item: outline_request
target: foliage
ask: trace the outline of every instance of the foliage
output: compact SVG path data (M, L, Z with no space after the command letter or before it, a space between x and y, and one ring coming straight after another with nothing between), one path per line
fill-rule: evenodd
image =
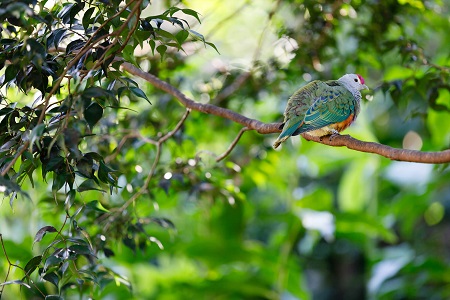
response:
M345 72L361 72L373 90L367 95L362 114L349 132L356 137L395 146L439 150L449 148L450 73L448 2L392 1L369 2L263 1L257 5L247 1L224 3L219 1L175 3L157 4L144 0L114 1L48 1L20 0L0 3L1 36L0 45L1 92L0 99L0 187L11 207L3 203L0 222L2 294L53 299L87 297L179 299L191 296L197 298L327 299L333 297L349 299L433 298L442 299L449 297L446 240L442 238L449 225L448 168L390 162L375 156L295 140L277 152L270 147L274 137L247 132L227 159L217 164L215 155L225 150L240 128L231 121L187 111L164 93L121 70L123 62L131 63L171 83L198 101L216 104L267 122L279 121L288 96L308 80L337 78Z

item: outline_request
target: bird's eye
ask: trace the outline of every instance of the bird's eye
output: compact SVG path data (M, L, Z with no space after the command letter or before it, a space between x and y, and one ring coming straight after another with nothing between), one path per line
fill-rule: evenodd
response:
M357 82L358 82L358 79L355 78L354 81Z

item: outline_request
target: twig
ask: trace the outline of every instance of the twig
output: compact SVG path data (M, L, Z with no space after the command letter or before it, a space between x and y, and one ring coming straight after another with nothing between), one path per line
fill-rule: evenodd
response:
M150 182L156 169L156 167L159 161L161 153L162 144L170 138L180 129L190 113L191 109L187 109L185 113L177 124L174 129L163 136L156 141L156 154L151 169L148 174L143 186L120 208L118 210L119 213L122 212L132 203L139 197L147 191Z
M235 139L233 141L230 145L226 151L216 158L216 162L220 162L222 160L231 153L231 152L237 144L244 133L246 131L250 130L249 128L245 127L243 127L239 132Z

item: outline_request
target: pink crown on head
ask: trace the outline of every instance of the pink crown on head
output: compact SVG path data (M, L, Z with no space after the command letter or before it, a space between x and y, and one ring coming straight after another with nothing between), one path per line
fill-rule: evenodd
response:
M357 75L360 80L361 84L365 84L365 80L364 79L361 75L357 74Z

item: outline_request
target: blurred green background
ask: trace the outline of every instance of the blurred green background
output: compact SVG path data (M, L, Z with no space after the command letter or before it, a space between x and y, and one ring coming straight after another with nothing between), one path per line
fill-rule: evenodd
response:
M214 159L226 150L242 127L228 120L193 111L179 132L161 147L161 157L149 186L149 191L120 214L105 219L101 208L96 207L77 216L77 224L95 241L97 258L81 258L71 268L71 277L64 289L33 275L39 288L49 294L58 291L67 299L450 299L450 170L446 164L439 166L391 161L380 156L308 142L298 137L290 138L277 152L270 147L277 135L261 135L252 131L246 132L228 157L218 163ZM148 45L135 50L136 59L142 68L177 87L194 100L229 108L246 116L266 122L280 122L288 97L308 81L336 79L346 73L360 73L371 90L363 95L362 111L356 122L345 132L360 140L377 142L395 147L429 151L448 149L450 140L450 2L406 0L370 1L215 1L190 0L181 2L155 1L141 14L155 15L176 4L199 12L202 23L188 17L191 28L216 45L219 53L201 43L185 43L183 52L168 51L163 59L152 53ZM50 233L33 245L35 234L43 226L50 225L59 229L66 220L64 193L52 194L51 181L44 182L39 169L33 174L34 186L26 179L21 187L32 199L18 197L10 208L8 196L0 204L0 231L10 262L24 267L32 257L40 254L53 240L55 233ZM124 100L130 110L106 111L93 136L82 143L84 152L95 151L106 157L111 154L130 128L151 139L173 130L185 110L176 100L138 78L134 78L152 102ZM117 191L111 195L97 191L78 193L73 201L81 205L97 199L108 211L121 207L144 182L156 155L156 146L131 137L108 163L119 172ZM6 285L2 299L41 298L40 294L16 285ZM33 93L26 96L10 90L8 99L26 105L33 101ZM9 264L0 251L0 278L5 278ZM22 279L24 273L13 266L8 280ZM100 272L113 274L109 280L101 280ZM90 272L78 272L90 264ZM71 231L69 223L63 230Z

